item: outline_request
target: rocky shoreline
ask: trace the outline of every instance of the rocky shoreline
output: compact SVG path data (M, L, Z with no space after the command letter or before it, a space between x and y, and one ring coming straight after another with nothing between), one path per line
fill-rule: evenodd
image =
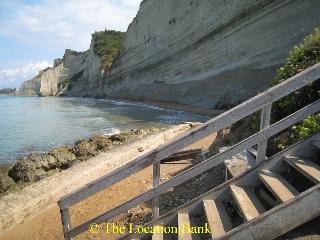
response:
M101 153L109 151L117 146L132 142L147 135L167 130L163 128L149 128L147 129L133 129L109 136L97 134L87 139L77 140L73 146L68 146L68 145L55 148L45 153L33 153L26 157L20 159L12 166L0 166L0 196L6 195L10 192L19 190L35 182L39 181L52 175L67 169L77 164L99 155Z

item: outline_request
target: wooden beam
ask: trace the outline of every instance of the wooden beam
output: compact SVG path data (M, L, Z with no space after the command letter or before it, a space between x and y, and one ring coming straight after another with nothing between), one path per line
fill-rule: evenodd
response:
M114 171L93 182L88 184L76 191L60 199L59 204L60 208L64 209L77 203L108 187L149 166L155 162L159 161L167 157L207 136L236 122L287 95L295 91L320 78L320 62L312 67L275 86L256 96L246 101L232 109L227 111L190 131L176 138L167 144L163 145L156 149L136 159Z
M153 188L156 188L160 183L160 162L157 162L153 164ZM152 205L152 216L154 220L159 218L160 214L159 208L160 208L159 196L155 196L157 197L153 198Z
M71 237L75 236L87 230L89 225L93 223L101 223L109 220L123 212L124 212L141 203L141 202L145 202L165 192L171 188L177 186L194 177L224 162L224 160L230 158L240 152L250 148L259 142L263 141L276 134L282 131L288 127L304 119L308 116L320 110L320 100L319 100L305 107L285 118L269 127L257 133L237 144L231 147L226 151L218 154L181 173L156 187L109 211L95 218L90 220L71 230L67 234Z
M274 239L295 228L319 216L320 214L320 186L319 184L300 194L288 202L279 205L249 222L241 225L225 234L223 237L217 238L217 240L228 240L251 239L257 240ZM268 231L261 231L264 229L268 229Z
M71 225L70 218L69 209L60 209L60 211L62 223L64 234L64 236L65 240L72 240L72 238L68 236L67 235L66 233L71 229Z
M200 154L201 154L202 149L200 148L198 149L194 149L185 151L181 151L170 156L162 160L161 159L161 163L164 163L176 161L188 159L193 159Z
M271 115L272 104L268 104L267 106L262 109L261 115L260 130L262 130L266 128L270 125L270 121ZM258 163L265 160L266 158L266 153L268 141L268 139L264 141L259 143L258 145L257 156L256 160Z

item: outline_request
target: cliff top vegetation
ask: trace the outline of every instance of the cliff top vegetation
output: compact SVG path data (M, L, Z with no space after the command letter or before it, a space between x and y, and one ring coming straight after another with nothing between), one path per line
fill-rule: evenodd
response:
M301 44L293 48L283 66L278 69L276 78L272 81L272 86L276 85L281 82L316 64L320 62L320 28L316 28L313 33L305 38ZM285 97L273 104L272 118L274 122L279 120L309 104L319 99L320 89L320 79L307 86ZM319 113L306 119L300 124L298 124L291 129L286 130L275 139L276 148L280 150L284 148L297 140L302 139L310 135L320 131L320 113Z
M92 35L94 44L94 53L101 57L102 59L102 67L105 71L106 70L110 69L114 60L118 55L121 48L122 48L122 44L124 36L125 33L118 31L110 30L106 30L104 31L96 32Z

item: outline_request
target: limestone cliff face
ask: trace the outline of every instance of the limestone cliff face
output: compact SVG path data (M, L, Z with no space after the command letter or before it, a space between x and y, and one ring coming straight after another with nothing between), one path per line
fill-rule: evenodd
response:
M62 60L57 61L54 68L49 69L21 86L20 93L26 95L47 95L119 98L139 100L152 100L183 103L206 108L228 108L252 96L268 87L275 74L275 69L281 65L292 47L297 44L316 27L320 25L319 0L164 0L144 0L137 15L128 28L120 55L113 64L110 70L103 73L101 69L101 59L93 52L93 42L87 53L77 54L66 54Z
M17 95L32 96L34 95L39 96L76 96L93 95L92 90L90 93L90 89L95 89L98 87L95 83L97 79L101 77L100 62L100 58L93 53L93 48L85 52L77 52L67 49L62 59L56 59L52 68L49 68L42 71L34 78L23 83L18 91Z
M97 91L101 97L156 100L178 102L208 108L224 108L238 103L254 95L259 91L267 88L275 74L275 70L284 60L291 48L298 43L316 27L320 25L319 0L215 0L144 0L136 17L130 25L126 34L123 52L111 71L105 73L102 89Z

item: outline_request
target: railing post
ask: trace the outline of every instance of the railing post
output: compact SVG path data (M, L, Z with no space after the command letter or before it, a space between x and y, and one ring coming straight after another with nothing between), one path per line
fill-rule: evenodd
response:
M269 128L271 115L272 104L273 103L269 104L263 108L261 114L260 131L268 127ZM268 143L268 139L264 141L259 143L258 146L257 154L256 163L260 163L260 162L265 160L266 156L267 145Z
M161 162L159 161L153 164L153 187L155 187L159 185L160 183L160 166ZM152 202L152 215L153 219L155 219L159 218L159 196L158 196L154 198Z
M72 238L68 237L66 233L71 229L71 225L70 218L69 209L67 208L65 209L60 209L60 211L62 223L64 235L64 239L67 240L72 240Z

